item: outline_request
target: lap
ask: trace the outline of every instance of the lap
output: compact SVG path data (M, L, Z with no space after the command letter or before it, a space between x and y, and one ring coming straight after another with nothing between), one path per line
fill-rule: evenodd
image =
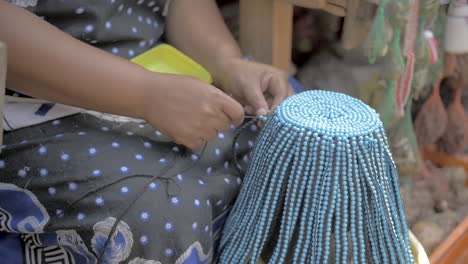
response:
M21 235L24 243L36 243L33 252L42 247L43 253L50 250L55 257L60 250L66 256L84 260L76 263L94 263L105 247L104 258L115 261L147 259L169 264L196 255L201 259L209 259L226 215L237 192L240 179L231 161L231 148L233 132L220 133L218 139L208 143L205 149L193 152L173 143L148 125L141 123L116 123L81 114L40 125L11 132L5 135L5 145L0 158L0 230ZM241 135L239 142L239 153L246 153L252 147L256 128ZM104 247L109 233L111 238Z

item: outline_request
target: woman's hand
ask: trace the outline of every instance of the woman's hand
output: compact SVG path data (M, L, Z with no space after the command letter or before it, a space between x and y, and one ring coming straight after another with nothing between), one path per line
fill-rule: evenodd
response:
M176 75L164 74L154 74L154 79L150 79L147 85L144 107L144 119L164 134L172 138L176 143L181 144L193 149L202 145L205 141L209 141L217 136L218 132L227 131L231 124L237 126L241 124L244 118L244 112L241 105L232 98L213 86L194 78Z
M225 59L219 69L221 70L216 74L215 78L226 94L230 95L244 106L245 111L249 114L256 115L265 115L276 107L285 99L293 94L292 90L287 79L287 74L271 66L238 58Z

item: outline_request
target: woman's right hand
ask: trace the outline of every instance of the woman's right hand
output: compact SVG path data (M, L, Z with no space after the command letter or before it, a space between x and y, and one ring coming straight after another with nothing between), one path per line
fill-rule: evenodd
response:
M143 116L151 125L159 130L164 134L172 138L176 143L184 145L192 149L199 147L205 142L215 138L219 132L227 131L231 125L239 126L243 122L244 116L244 112L242 106L236 101L215 87L192 77L168 74L152 74L154 77L153 81L149 81L146 86L143 108Z

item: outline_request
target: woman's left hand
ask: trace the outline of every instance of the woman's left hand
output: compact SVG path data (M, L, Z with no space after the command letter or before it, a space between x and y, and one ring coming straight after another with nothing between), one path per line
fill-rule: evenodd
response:
M215 76L215 80L221 87L224 92L231 96L243 105L247 114L254 115L266 115L282 102L286 98L293 95L293 91L289 84L287 74L284 72L271 66L238 58L232 58L223 61L223 65L220 67L221 71Z

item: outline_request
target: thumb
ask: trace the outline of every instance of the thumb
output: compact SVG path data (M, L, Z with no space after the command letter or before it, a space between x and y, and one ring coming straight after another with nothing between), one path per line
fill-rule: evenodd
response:
M268 105L264 96L260 88L261 87L252 87L246 95L246 100L249 106L250 105L253 109L253 113L254 111L256 115L266 115L268 111Z

